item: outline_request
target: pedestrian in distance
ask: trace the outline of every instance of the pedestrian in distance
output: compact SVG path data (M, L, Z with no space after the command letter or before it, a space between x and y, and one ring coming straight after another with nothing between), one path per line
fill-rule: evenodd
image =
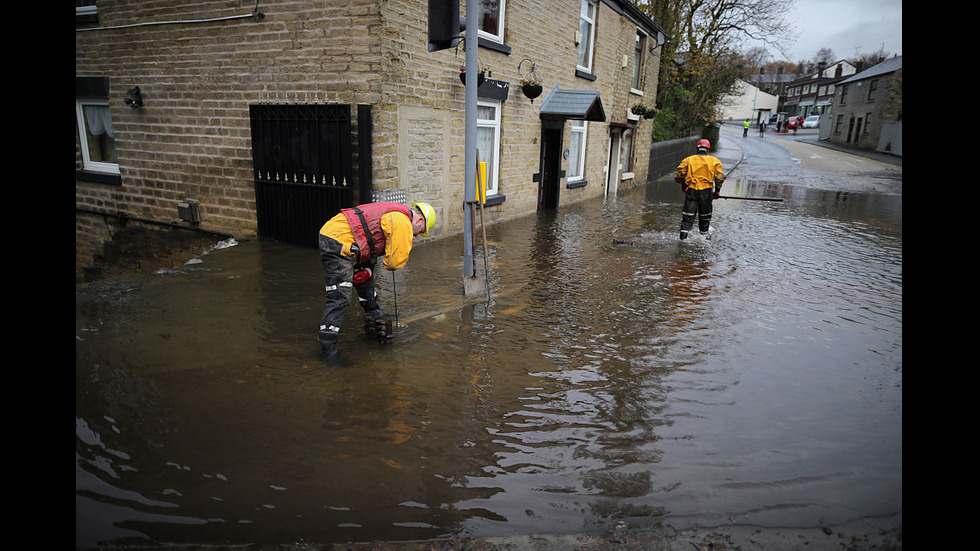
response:
M725 177L721 161L708 153L712 147L707 139L702 139L697 144L697 154L684 158L675 171L674 180L680 185L685 197L682 209L682 219L680 229L680 240L686 239L694 224L695 217L697 217L700 233L710 240L709 232L712 213L712 200L719 197Z
M759 128L760 126L760 137L764 137L766 126L766 121L763 119L760 123Z
M435 211L428 203L414 203L410 208L400 203L377 202L344 209L325 223L319 231L318 244L326 286L326 300L318 333L321 359L335 358L339 351L337 346L341 324L351 304L352 290L356 291L359 302L365 313L366 324L377 326L384 323L384 314L378 303L374 282L374 271L378 257L383 257L382 266L390 272L402 268L407 264L415 235L427 236L435 224Z
M750 126L750 119L746 118L743 124L743 137L747 137Z

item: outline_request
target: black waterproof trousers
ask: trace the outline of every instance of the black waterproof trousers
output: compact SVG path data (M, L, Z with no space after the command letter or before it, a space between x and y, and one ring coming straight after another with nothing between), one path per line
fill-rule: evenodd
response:
M682 210L682 218L680 230L680 238L684 239L688 236L688 232L693 228L695 217L697 217L699 229L701 233L708 233L712 214L713 189L709 188L700 190L695 190L689 187L685 192L685 198Z
M319 235L319 249L325 281L326 299L317 338L321 345L321 353L329 355L336 353L341 324L351 303L352 289L356 290L360 304L367 315L382 316L378 303L373 277L375 262L374 258L364 265L358 265L355 259L341 254L343 244L324 235ZM353 283L354 271L369 267L373 275L355 287Z

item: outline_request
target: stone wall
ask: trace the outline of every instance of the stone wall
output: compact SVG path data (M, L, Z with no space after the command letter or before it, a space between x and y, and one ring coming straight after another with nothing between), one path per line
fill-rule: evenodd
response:
M655 181L665 177L672 177L677 167L683 159L695 153L697 143L700 139L698 135L661 142L657 142L650 145L649 150L648 181Z
M855 146L863 149L876 150L881 142L883 123L900 121L902 116L902 80L903 72L901 68L894 72L837 86L832 124L829 135L829 141ZM868 88L872 81L877 81L877 93L873 99L868 100ZM846 86L847 92L847 101L841 101L841 96ZM858 128L856 123L860 119L862 128ZM866 124L869 114L872 123ZM849 126L854 122L853 133ZM898 154L902 151L899 145Z

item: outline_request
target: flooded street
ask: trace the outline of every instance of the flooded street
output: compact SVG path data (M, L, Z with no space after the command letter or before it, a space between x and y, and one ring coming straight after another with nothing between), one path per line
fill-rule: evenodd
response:
M318 254L310 248L268 241L251 241L212 250L196 262L147 276L120 277L76 286L76 544L80 549L110 542L168 542L177 544L330 543L601 532L621 522L633 528L741 525L766 528L830 526L862 519L902 524L902 196L900 191L847 191L839 175L799 175L799 162L788 157L762 163L744 145L745 158L730 175L722 194L783 198L783 202L716 200L711 239L678 240L682 195L670 180L486 227L490 253L486 271L477 239L476 272L489 272L490 299L463 297L461 236L417 245L405 270L380 274L381 305L398 323L393 340L385 345L363 334L361 308L351 307L340 336L343 366L320 362L316 334L325 295ZM725 132L721 144L728 155L743 146Z

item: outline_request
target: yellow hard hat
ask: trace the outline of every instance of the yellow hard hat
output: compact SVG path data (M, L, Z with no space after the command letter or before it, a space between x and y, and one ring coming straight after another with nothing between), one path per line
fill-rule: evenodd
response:
M412 203L412 208L417 208L421 211L426 223L426 229L420 234L423 236L428 236L428 232L435 226L435 211L430 204L423 202Z

